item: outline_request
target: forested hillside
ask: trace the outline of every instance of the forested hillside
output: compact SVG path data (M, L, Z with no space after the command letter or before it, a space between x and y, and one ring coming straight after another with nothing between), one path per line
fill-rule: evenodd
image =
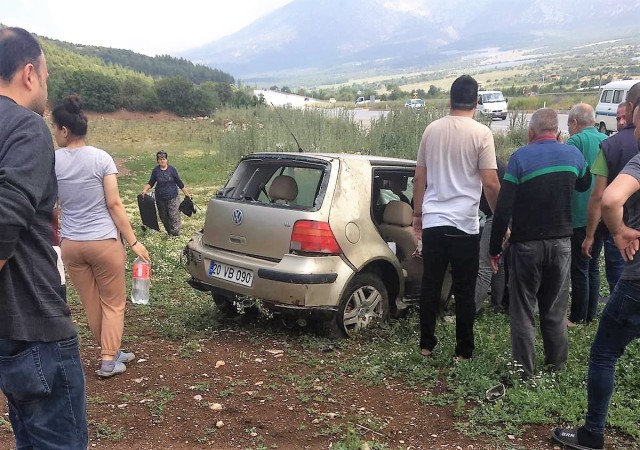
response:
M165 110L181 116L205 116L211 114L220 105L243 106L254 104L256 100L251 90L237 88L231 75L221 71L194 64L187 60L163 56L153 58L125 50L83 46L54 40L38 36L45 54L50 75L48 83L50 105L55 105L67 95L73 93L80 95L87 110L99 112L112 112L122 108L132 111L154 112Z
M181 76L196 84L200 84L208 81L234 84L234 77L223 71L199 64L195 64L183 58L176 58L166 55L151 57L128 50L104 47L80 45L56 40L46 39L59 47L84 56L96 57L106 63L126 67L153 77L166 77Z

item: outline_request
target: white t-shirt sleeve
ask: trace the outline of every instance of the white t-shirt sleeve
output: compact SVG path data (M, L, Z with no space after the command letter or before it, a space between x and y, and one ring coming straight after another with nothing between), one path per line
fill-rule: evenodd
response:
M494 140L492 132L488 128L484 127L486 128L479 138L480 140L478 147L479 152L478 159L478 169L493 169L497 170L497 165Z

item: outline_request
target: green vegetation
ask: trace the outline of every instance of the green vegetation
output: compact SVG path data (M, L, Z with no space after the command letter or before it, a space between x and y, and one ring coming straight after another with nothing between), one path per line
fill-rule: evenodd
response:
M157 78L173 77L178 76L186 79L195 84L201 84L205 82L217 82L229 84L235 84L234 79L231 75L217 69L213 69L207 66L196 64L182 58L175 58L168 55L163 55L152 57L136 53L132 51L105 47L81 45L52 39L45 39L57 46L83 56L94 57L100 59L106 64L124 67Z
M190 62L161 56L163 71L150 64L144 64L149 58L129 52L106 49L115 54L126 54L127 60L126 65L119 65L117 58L113 61L98 57L103 54L98 51L93 52L85 51L88 47L78 46L42 39L43 50L47 58L49 70L49 101L51 105L57 104L67 95L73 93L79 94L83 100L87 110L99 112L112 112L122 108L132 111L156 112L162 110L170 111L180 116L206 116L222 105L244 106L256 104L257 100L249 90L235 87L228 82L233 80L230 76L221 77L211 70L210 76L196 76L184 68L197 70ZM197 80L205 80L197 85Z
M331 341L313 336L309 330L299 334L277 327L277 319L260 318L258 323L242 324L222 320L209 295L194 290L185 283L188 276L180 260L182 249L193 232L202 228L207 201L224 183L240 155L253 151L297 149L287 130L288 125L306 150L351 151L415 158L418 140L425 124L439 116L438 111L427 108L421 112L399 110L367 127L354 123L350 116L328 117L321 111L278 110L287 127L272 109L261 107L246 109L220 109L212 120L187 120L155 121L98 119L90 122L91 143L109 151L130 172L119 177L120 191L133 225L139 230L139 221L135 199L155 162L154 155L158 148L168 149L171 163L177 167L202 211L189 218L183 217L183 234L177 239L167 239L163 233L150 232L138 235L152 254L154 271L150 306L139 306L128 311L126 336L149 335L180 341L180 356L197 359L200 338L206 340L214 329L243 329L257 341L285 340L291 344L287 352L301 368L275 374L268 382L274 386L296 383L296 397L310 408L327 403L340 391L340 382L353 379L360 386L379 386L392 380L416 391L422 404L454 407L457 419L455 426L468 435L482 434L494 436L497 448L515 448L514 444L505 441L507 434L519 435L530 425L580 424L586 409L585 386L588 354L597 323L570 330L570 354L566 370L554 374L542 371L530 382L522 382L510 358L509 321L504 315L484 314L478 318L476 329L477 354L473 361L456 361L452 358L455 339L455 325L451 319L438 322L439 345L432 359L425 359L417 352L418 316L414 311L405 319L392 321L350 340ZM636 343L629 346L617 369L616 390L610 409L608 434L615 448L633 448L633 440L640 440L640 399L637 395L640 366L640 346ZM364 443L359 434L363 427L381 433L385 426L384 418L363 416L350 418L341 426L323 423L320 433L338 437L335 448L360 449ZM160 386L144 394L155 401L148 404L155 424L161 422L174 393L165 387ZM514 114L511 132L495 137L498 146L505 156L523 142L522 114ZM492 404L484 400L485 390L501 381L507 386L506 395ZM214 393L219 399L235 395L238 384ZM538 367L542 367L542 345L539 337L537 343ZM79 308L76 294L71 288L68 301ZM203 383L192 388L197 392L206 392L210 385ZM212 438L213 430L198 437L203 443ZM369 448L388 448L383 444L368 442ZM128 273L134 256L129 252Z
M106 441L117 442L122 441L126 436L126 431L121 427L115 429L106 422L95 423L95 422L91 424L93 429L95 427L95 435L98 440L102 440Z
M98 112L112 112L123 108L131 111L154 112L165 110L181 116L209 116L220 106L252 106L258 103L251 89L236 87L232 76L224 72L167 55L150 57L125 50L79 45L40 37L40 41L46 58L49 71L49 103L56 106L66 95L74 93L80 95L87 110Z

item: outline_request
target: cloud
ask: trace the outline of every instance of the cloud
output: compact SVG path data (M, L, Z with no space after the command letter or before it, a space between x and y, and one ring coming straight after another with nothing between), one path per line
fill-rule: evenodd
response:
M239 0L227 1L183 0L179 2L162 2L147 0L98 0L91 2L76 0L16 0L4 3L0 22L10 26L21 26L39 35L85 45L94 45L128 49L149 55L173 53L197 47L239 30L263 15L288 3L293 0Z

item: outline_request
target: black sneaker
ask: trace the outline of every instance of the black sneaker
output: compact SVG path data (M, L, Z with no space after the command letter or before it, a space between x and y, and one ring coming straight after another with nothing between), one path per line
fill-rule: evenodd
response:
M555 428L551 434L551 438L571 448L581 450L600 450L604 449L604 437L595 435L582 427L577 429L571 429Z

